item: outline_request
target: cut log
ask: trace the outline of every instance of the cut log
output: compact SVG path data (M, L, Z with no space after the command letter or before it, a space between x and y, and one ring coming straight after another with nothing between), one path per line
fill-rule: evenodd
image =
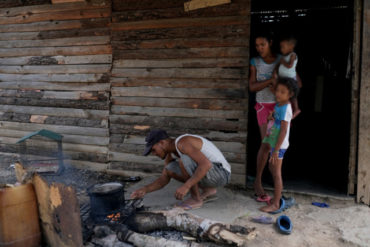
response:
M54 183L50 185L41 177L38 175L33 176L33 182L35 189L39 206L39 212L43 234L49 247L78 247L83 246L82 237L79 202L76 196L75 190L71 187L58 183Z
M117 237L120 241L132 243L134 246L139 247L164 247L162 246L170 247L208 247L219 246L210 243L206 243L202 244L203 243L189 242L183 242L171 240L166 240L168 239L158 237L154 237L147 235L138 233L131 231L126 227L123 224L118 230Z
M236 225L226 224L197 216L186 212L181 209L176 208L168 211L141 212L134 215L129 218L126 223L131 230L141 233L162 229L174 229L180 231L186 232L198 239L215 242L221 244L230 244L238 246L245 246L249 240L254 239L256 235L255 228ZM118 239L125 241L130 241L130 232L122 230L118 230Z

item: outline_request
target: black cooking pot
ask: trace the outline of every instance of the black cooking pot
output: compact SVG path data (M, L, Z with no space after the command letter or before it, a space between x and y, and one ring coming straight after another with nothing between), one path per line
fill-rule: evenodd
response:
M124 194L124 184L116 182L109 182L111 183L97 184L89 188L87 191L90 198L90 213L93 218L100 217L105 217L108 215L119 212L120 208L124 206L125 201Z

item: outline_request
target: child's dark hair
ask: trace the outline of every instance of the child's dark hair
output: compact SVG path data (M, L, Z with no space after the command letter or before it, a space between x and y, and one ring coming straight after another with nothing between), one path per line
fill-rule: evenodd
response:
M291 43L295 45L297 44L297 39L292 35L286 35L288 36L283 36L281 39L281 41L286 41Z
M280 78L277 82L276 86L280 84L286 86L288 88L289 92L293 94L294 95L290 98L296 98L299 92L299 88L296 80L295 80L291 78Z

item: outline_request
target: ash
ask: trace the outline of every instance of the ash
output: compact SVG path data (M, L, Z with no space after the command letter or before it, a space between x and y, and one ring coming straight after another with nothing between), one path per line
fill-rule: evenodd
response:
M179 241L184 241L183 236L183 232L180 232L175 230L171 230L163 231L165 230L161 231L156 231L148 233L147 234L147 235L155 237L160 237L164 238L168 240Z

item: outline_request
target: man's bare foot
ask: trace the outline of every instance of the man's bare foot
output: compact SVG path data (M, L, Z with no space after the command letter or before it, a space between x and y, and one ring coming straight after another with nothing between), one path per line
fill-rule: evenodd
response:
M300 109L296 109L293 113L292 119L296 118L301 112L301 110Z
M215 188L210 187L208 188L203 188L202 190L202 194L200 195L202 199L203 200L204 200L209 197L216 194L217 193L217 189Z
M267 212L273 212L279 209L280 208L279 205L273 204L269 204L269 205L259 208L260 211Z
M192 198L190 198L178 204L176 207L182 208L184 210L189 210L201 208L203 205L203 200L196 200Z

